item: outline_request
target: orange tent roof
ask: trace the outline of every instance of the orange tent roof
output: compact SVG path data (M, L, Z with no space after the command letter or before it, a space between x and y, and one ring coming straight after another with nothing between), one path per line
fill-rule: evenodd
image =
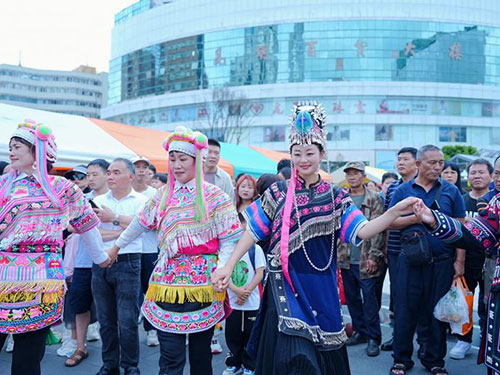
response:
M163 140L171 133L154 129L150 129L123 124L99 119L88 118L94 123L127 147L139 155L147 158L150 162L154 164L158 172L167 173L167 165L168 155L162 145ZM221 158L219 166L233 177L234 171L232 164Z

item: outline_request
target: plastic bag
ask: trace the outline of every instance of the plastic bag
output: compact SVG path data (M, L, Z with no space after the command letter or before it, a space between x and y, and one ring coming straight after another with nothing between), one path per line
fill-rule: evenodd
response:
M450 289L438 302L434 309L434 317L443 322L453 324L461 329L463 324L469 324L469 318L468 305L463 290L458 285L457 280L454 280Z
M473 293L469 290L464 277L457 279L457 286L460 290L460 291L464 296L468 306L468 310L469 322L464 324L454 323L450 323L450 327L452 332L460 335L464 335L468 333L472 329L473 323L473 305L474 297Z

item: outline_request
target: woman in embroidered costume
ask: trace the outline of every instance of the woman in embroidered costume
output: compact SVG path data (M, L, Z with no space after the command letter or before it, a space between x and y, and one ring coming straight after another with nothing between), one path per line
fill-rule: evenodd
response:
M40 374L40 365L45 349L45 340L49 331L49 326L61 317L63 299L65 288L61 249L63 243L62 233L69 223L88 245L101 250L95 257L94 262L104 267L108 265L110 260L100 241L100 235L96 227L99 221L79 188L65 178L47 175L50 165L56 161L57 150L54 138L49 128L32 122L26 122L18 126L9 143L10 157L12 169L7 175L0 176L0 348L9 334L14 334L14 349L12 363L12 374Z
M480 215L464 224L438 211L429 209L422 201L414 205L414 211L417 217L425 224L427 229L431 234L447 243L452 243L458 248L463 248L470 252L481 252L483 256L485 252L496 256L500 247L500 194L496 194L490 201L487 206L478 211ZM484 362L488 369L488 374L500 375L500 257L497 258L487 305L488 310L486 327L486 331L481 333L482 340L478 363Z
M243 254L256 242L270 236L269 251L272 257L269 267L269 274L261 306L248 348L257 360L256 374L263 375L315 374L342 375L351 374L345 344L347 336L342 323L341 310L337 287L336 249L338 240L356 244L384 230L414 202L413 198L406 200L375 220L368 222L346 192L321 179L317 171L326 149L325 113L322 107L315 103L300 103L293 108L290 144L292 163L292 177L290 181L280 181L273 184L260 199L251 204L245 212L247 228L226 266L216 271L212 280L220 289L227 286L234 266Z
M208 139L202 134L179 126L163 144L169 155L168 184L155 195L122 234L110 252L112 256L129 242L145 231L157 230L160 252L157 264L151 276L149 286L142 309L143 316L157 329L160 343L160 374L182 374L186 359L185 346L186 334L190 334L189 339L190 366L191 374L212 374L210 344L215 324L225 318L224 303L226 296L223 290L215 291L209 280L215 267L222 267L230 256L242 232L236 211L229 196L216 186L203 181L202 151L208 147Z

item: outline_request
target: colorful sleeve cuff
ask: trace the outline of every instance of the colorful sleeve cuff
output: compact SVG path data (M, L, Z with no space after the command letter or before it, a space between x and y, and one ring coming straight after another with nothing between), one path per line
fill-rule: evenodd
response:
M436 210L432 210L434 216L436 220L436 224L434 228L432 228L425 224L426 229L435 237L445 242L450 244L460 240L463 236L461 223L457 220L450 217Z
M260 199L250 205L243 213L244 217L247 222L247 230L256 242L263 240L271 234L271 221L265 213L262 207Z

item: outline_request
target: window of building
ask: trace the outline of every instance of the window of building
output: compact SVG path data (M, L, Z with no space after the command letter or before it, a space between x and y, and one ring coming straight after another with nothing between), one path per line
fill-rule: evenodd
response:
M391 125L383 125L377 124L375 128L375 140L378 141L389 141L393 140L393 126Z
M329 132L327 135L327 140L330 141L348 141L350 138L350 131L348 127L346 126L341 126L337 125L333 127L333 131Z
M442 142L465 142L467 141L466 132L466 127L459 127L441 126L443 127L439 127L439 141Z
M492 128L491 129L490 140L490 144L495 145L500 145L500 127L494 127Z
M264 134L263 141L266 142L283 142L285 139L285 127L281 126L266 126L268 127L264 127Z

